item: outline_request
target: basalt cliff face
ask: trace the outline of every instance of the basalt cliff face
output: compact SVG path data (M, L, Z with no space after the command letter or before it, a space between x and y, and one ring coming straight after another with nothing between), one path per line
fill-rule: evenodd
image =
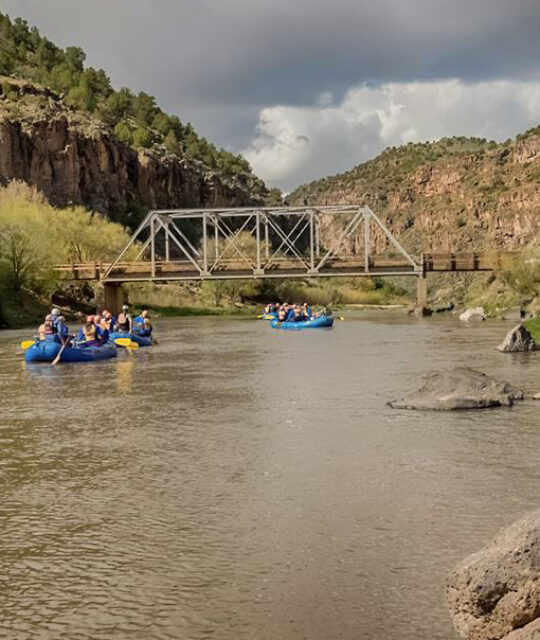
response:
M216 173L208 171L201 163L169 153L162 147L138 150L116 139L109 128L99 121L67 107L60 98L51 92L26 83L12 81L8 84L12 96L0 99L0 179L4 181L19 179L37 187L57 206L81 204L115 218L119 214L126 216L148 208L238 206L263 203L266 192L263 183L252 175L241 175L226 179ZM15 88L16 100L12 99Z
M432 251L451 252L501 248L518 249L536 239L540 231L540 131L534 130L502 145L483 140L459 138L441 140L436 143L414 144L387 150L378 157L343 174L322 179L300 187L288 197L292 204L369 204L410 251ZM329 227L327 238L333 236Z

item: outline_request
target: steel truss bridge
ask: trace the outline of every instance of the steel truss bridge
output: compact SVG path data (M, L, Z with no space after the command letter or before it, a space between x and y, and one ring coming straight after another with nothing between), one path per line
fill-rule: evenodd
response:
M300 278L344 276L416 276L418 280L418 303L425 304L426 290L425 277L428 272L489 271L500 267L511 252L436 254L412 255L405 249L379 217L367 206L347 205L341 206L267 207L165 210L149 212L115 260L108 264L94 263L59 265L55 268L67 280L98 280L108 288L131 282L157 282L259 278Z
M328 277L333 276L396 276L411 275L422 276L431 271L465 271L494 270L513 252L430 254L412 255L404 248L370 207L346 206L201 209L150 211L115 260L110 264L94 263L59 265L55 268L68 280L96 280L113 283L145 281L182 281L207 279ZM329 224L334 230L332 242L325 239ZM200 237L199 245L192 239L194 235ZM385 241L384 251L380 251L381 239ZM378 249L372 245L374 236L377 241ZM128 260L126 256L135 252L134 258Z

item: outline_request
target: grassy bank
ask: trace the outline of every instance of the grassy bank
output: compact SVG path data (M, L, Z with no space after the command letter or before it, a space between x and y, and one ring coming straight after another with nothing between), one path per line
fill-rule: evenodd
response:
M525 321L524 325L531 334L533 338L536 343L540 344L540 318L535 318Z

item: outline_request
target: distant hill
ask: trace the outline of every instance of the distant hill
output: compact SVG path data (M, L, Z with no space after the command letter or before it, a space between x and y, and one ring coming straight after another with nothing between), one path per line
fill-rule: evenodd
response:
M191 125L161 110L152 96L142 92L135 95L127 88L115 90L105 72L84 66L85 54L79 47L59 48L20 18L13 20L0 12L0 179L22 179L37 186L57 205L81 203L118 218L135 221L143 208L158 206L210 206L259 204L265 202L269 193L262 181L253 174L247 161L241 156L217 148L196 132Z
M500 247L518 248L537 240L540 230L540 127L501 144L476 138L446 138L439 141L406 145L386 150L374 159L360 165L345 173L318 180L297 188L288 198L291 204L334 204L367 203L381 216L410 251L453 251Z

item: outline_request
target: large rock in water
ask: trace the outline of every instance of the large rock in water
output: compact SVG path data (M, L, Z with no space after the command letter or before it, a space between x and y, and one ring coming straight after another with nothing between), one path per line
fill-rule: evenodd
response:
M459 319L462 321L471 321L478 320L482 321L486 319L485 312L483 307L479 306L480 307L469 308L460 314Z
M447 600L452 613L454 625L462 637L471 640L531 640L540 638L540 510L535 510L500 532L485 548L465 559L450 575L447 584Z
M424 410L446 410L475 409L504 406L511 406L515 399L523 399L523 392L515 389L508 382L499 382L485 374L464 366L438 373L433 373L424 377L425 382L420 389L401 398L388 403L391 407L396 408Z
M504 340L497 348L500 352L520 352L537 350L538 346L529 331L524 325L520 323L508 332Z

